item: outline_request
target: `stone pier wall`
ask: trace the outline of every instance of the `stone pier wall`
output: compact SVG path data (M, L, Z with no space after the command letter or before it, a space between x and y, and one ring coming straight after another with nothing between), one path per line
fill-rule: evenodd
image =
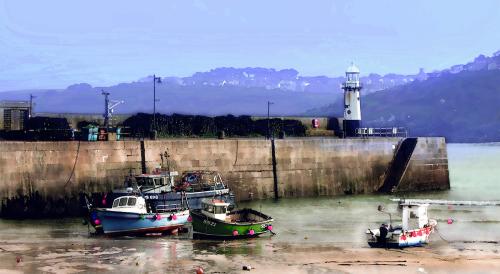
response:
M53 201L67 201L82 192L105 192L122 185L123 179L130 173L141 173L141 146L139 141L101 142L0 142L0 196L3 200L36 194L39 199ZM348 194L371 193L380 186L380 179L391 161L394 148L400 139L396 138L347 139L325 138L300 138L294 139L276 140L277 173L279 182L278 189L280 197L298 197L324 195L328 196ZM171 169L181 172L189 170L218 170L229 184L239 201L274 197L271 157L271 142L261 139L228 139L224 140L202 139L170 139L154 141L145 141L145 158L148 171L161 164L160 153L169 150ZM417 146L401 184L399 190L412 191L449 188L445 138L419 138Z

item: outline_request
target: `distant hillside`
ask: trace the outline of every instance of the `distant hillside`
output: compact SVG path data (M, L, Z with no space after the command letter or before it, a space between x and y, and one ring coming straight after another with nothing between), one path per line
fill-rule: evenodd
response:
M451 142L479 142L500 141L500 69L489 70L464 71L457 73L443 72L437 77L432 77L424 81L416 81L410 84L367 95L362 98L362 109L363 125L375 127L390 126L405 126L409 128L412 136L444 136ZM308 115L323 115L341 116L342 103L338 102L321 108L308 111Z
M164 83L156 85L157 112L167 114L175 113L209 115L209 116L230 114L239 115L267 115L267 101L273 102L271 109L271 115L295 115L303 112L308 109L319 107L326 103L333 102L342 96L341 91L333 92L293 92L276 89L268 90L260 87L214 86L181 86ZM104 108L104 98L101 94L102 89L111 93L111 99L118 100L125 100L124 104L120 105L116 108L116 113L124 113L128 114L140 112L153 112L153 89L152 82L136 82L107 87L92 87L87 84L79 84L71 86L64 90L31 91L35 96L35 112L70 113L102 113ZM17 92L0 92L0 100L28 100L29 92Z

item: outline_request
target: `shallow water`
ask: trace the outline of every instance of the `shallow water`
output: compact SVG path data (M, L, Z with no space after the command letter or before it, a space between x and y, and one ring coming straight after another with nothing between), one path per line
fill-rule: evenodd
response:
M0 270L16 270L28 272L39 272L68 273L81 271L92 272L109 270L132 273L138 271L129 267L134 265L142 271L156 271L160 269L170 272L179 272L197 264L214 269L237 255L250 256L269 256L289 246L310 246L317 250L324 248L366 248L364 231L369 227L378 227L380 223L388 221L388 215L377 211L377 205L383 204L394 213L393 220L397 219L397 208L388 200L394 196L382 195L352 196L270 200L240 203L239 207L252 207L273 216L276 236L224 243L212 241L189 240L190 234L168 237L128 237L112 238L89 235L87 226L83 226L80 219L14 221L10 220L0 220ZM479 200L499 200L500 188L496 186L500 180L500 144L452 144L448 147L451 190L405 195L406 197L444 199ZM489 207L431 206L429 216L439 221L439 235L435 233L432 245L436 248L443 246L462 249L472 244L482 244L484 249L496 249L496 242L500 241L500 207ZM447 219L452 219L454 224L447 224Z

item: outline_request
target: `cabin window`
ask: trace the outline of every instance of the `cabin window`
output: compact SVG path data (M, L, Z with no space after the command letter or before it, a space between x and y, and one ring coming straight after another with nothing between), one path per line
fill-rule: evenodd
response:
M203 209L208 212L213 213L214 211L213 206L206 204L204 204L204 208Z
M225 214L226 212L226 207L222 206L218 206L216 207L215 208L215 214Z
M132 197L128 199L127 205L130 206L134 206L136 203L136 198L134 197Z
M117 207L119 204L119 199L117 199L113 201L113 203L112 207Z
M162 185L162 179L160 178L155 178L154 180L154 184L155 186L159 186Z
M119 206L126 206L127 202L127 198L121 198L119 204Z

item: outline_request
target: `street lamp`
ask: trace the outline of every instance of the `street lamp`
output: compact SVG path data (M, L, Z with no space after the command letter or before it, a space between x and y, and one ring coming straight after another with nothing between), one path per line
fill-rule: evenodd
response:
M156 77L155 73L153 76L153 113L153 131L157 130L156 129L156 101L157 103L156 94L156 83L161 83L161 77Z
M270 131L270 105L275 104L272 102L268 101L267 104L267 138L265 139L269 139L271 138Z

